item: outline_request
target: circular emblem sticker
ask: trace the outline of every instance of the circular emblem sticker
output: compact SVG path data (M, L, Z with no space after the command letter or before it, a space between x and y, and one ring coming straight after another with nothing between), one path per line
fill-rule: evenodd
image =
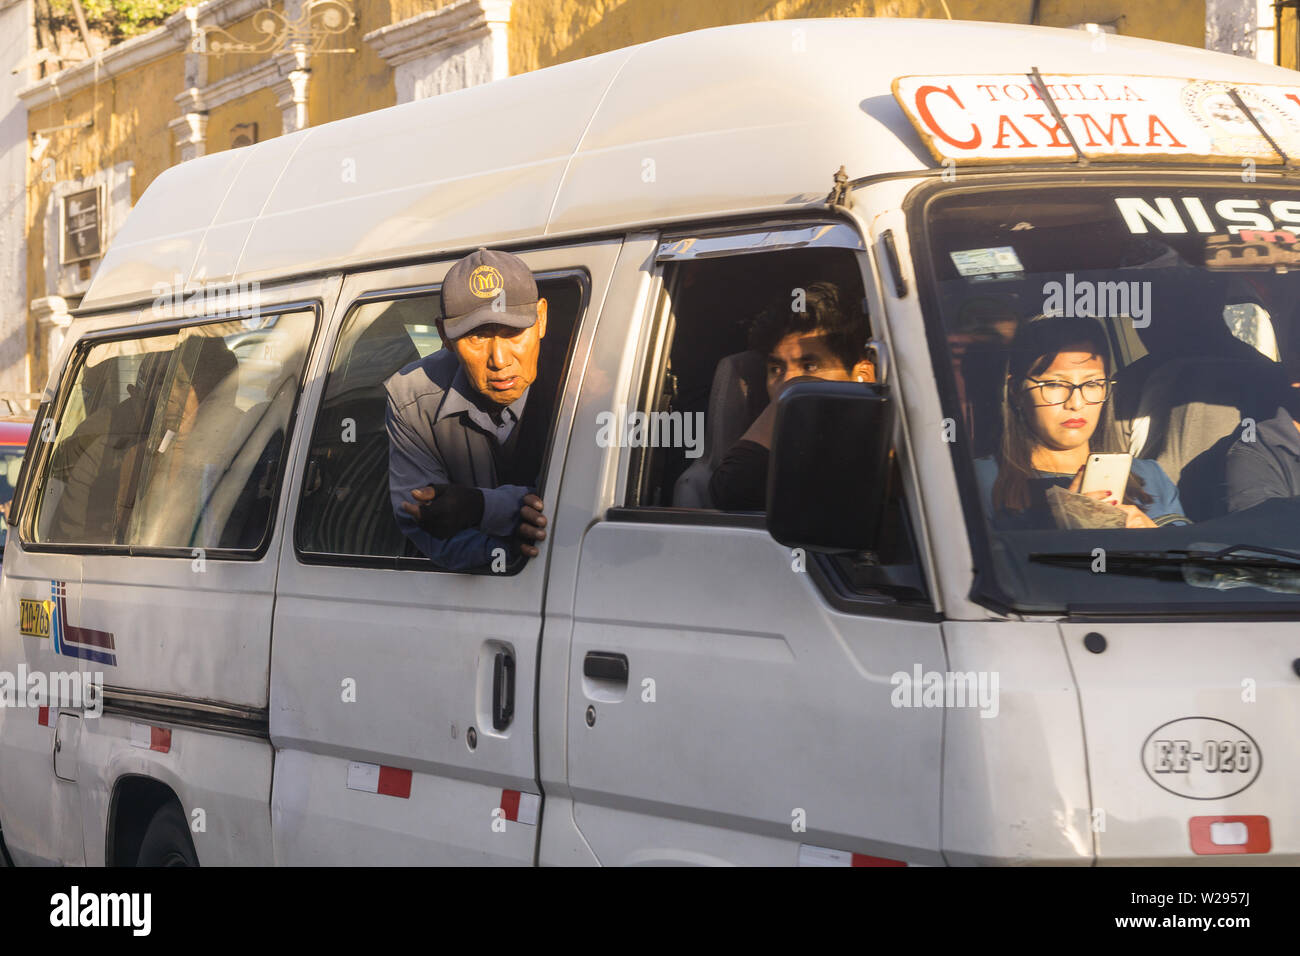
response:
M1272 147L1258 132L1254 124L1246 114L1242 113L1230 96L1229 89L1236 88L1231 84L1213 81L1193 81L1183 88L1182 99L1185 109L1211 138L1212 154L1268 157L1273 155ZM1238 94L1251 112L1272 137L1289 151L1300 132L1286 111L1280 108L1270 99L1249 86L1239 86Z
M1201 800L1221 799L1237 794L1253 784L1260 772L1263 760L1258 745L1248 733L1231 723L1214 718L1189 717L1168 722L1152 732L1143 744L1141 758L1148 776L1161 788L1178 796Z
M492 298L504 288L503 278L501 274L494 266L483 265L474 269L469 278L469 286L472 294L480 298Z

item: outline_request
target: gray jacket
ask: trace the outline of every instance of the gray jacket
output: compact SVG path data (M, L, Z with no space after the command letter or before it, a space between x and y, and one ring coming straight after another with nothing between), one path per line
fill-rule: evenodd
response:
M390 499L398 527L422 552L441 567L456 571L481 566L493 560L495 548L504 548L509 555L523 497L532 489L518 485L498 485L498 475L504 470L528 396L528 390L502 413L507 425L497 426L489 415L490 403L475 392L453 352L444 348L401 369L386 381L387 401L386 425L390 444ZM467 529L445 540L433 538L399 507L402 502L414 501L409 494L416 488L445 482L479 488L484 494L484 514L477 529ZM503 444L499 436L508 431Z
M1255 442L1237 441L1230 449L1227 458L1228 506L1231 511L1244 510L1271 498L1300 496L1300 435L1287 408L1279 408L1276 416L1258 424Z

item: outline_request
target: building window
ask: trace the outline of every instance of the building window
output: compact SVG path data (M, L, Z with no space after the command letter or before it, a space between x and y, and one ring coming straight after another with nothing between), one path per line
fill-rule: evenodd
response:
M99 186L69 194L63 197L62 242L60 257L61 263L66 264L97 258L102 254L102 191Z

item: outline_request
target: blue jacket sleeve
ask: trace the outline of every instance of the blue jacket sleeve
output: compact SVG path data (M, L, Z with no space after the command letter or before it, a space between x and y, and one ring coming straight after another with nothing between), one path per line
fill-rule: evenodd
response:
M1173 525L1184 525L1192 523L1183 512L1178 489L1156 461L1147 459L1135 459L1132 466L1134 473L1142 479L1145 491L1154 499L1142 509L1157 526Z
M490 534L478 529L466 529L447 539L437 539L419 527L414 518L402 511L401 502L411 501L411 492L417 488L449 482L445 466L419 437L396 409L390 395L386 412L386 425L389 441L389 469L390 501L396 523L401 531L420 551L442 569L457 571L481 567L491 562L498 547L510 555L510 541L502 534ZM485 502L484 517L480 527L505 530L504 534L510 534L514 528L508 527L500 512L513 485L497 489L483 489Z
M500 537L509 537L513 535L520 521L519 513L524 495L531 493L532 489L526 487L513 485L505 485L495 488L481 488L484 498L484 511L478 529L489 535Z

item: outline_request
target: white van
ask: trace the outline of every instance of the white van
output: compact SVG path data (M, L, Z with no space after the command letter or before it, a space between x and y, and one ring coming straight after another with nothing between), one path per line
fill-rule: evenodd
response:
M1236 508L1238 445L1275 454L1284 480L1288 433L1266 427L1295 396L1300 254L1300 88L1291 72L1240 58L1085 32L961 22L835 19L762 23L696 32L321 126L172 167L148 188L107 255L53 366L13 509L0 591L0 670L14 676L88 674L90 697L0 708L0 824L11 857L23 864L1054 864L1300 862L1300 510L1284 494ZM397 531L388 499L383 381L437 347L438 285L452 262L481 245L521 255L551 305L542 363L557 385L541 494L551 521L539 558L473 573L438 572ZM1096 317L1109 365L1053 405L1037 364L1027 374L1044 407L1104 409L1092 442L1132 453L1164 511L1073 510L1034 458L1021 486L1060 506L1043 524L1007 504L1009 408L1024 399L1006 376L1017 335L1044 314ZM801 383L780 396L766 514L712 508L710 474L768 401L766 355L748 347L753 323L822 280L869 323L877 383Z

